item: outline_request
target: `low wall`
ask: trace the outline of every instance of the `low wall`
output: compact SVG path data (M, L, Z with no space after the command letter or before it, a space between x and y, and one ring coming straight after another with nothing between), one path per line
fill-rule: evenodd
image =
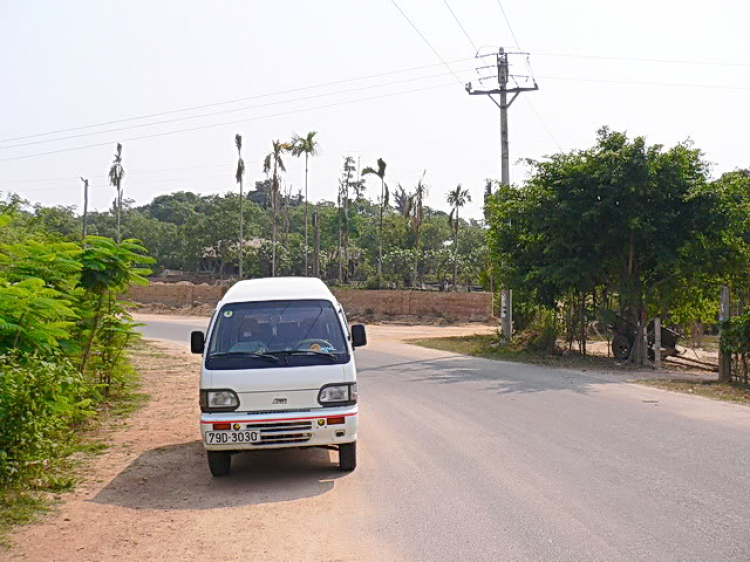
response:
M469 293L435 292L396 290L375 290L335 289L334 293L350 316L367 316L380 317L403 316L434 318L444 318L456 321L488 321L490 316L491 294L482 292ZM228 288L222 286L196 285L188 282L170 283L154 282L144 287L133 287L126 298L131 301L146 304L158 303L169 306L180 307L202 304L215 305L222 297Z
M133 286L126 297L131 301L146 304L158 303L169 306L180 307L201 304L216 304L226 292L228 288L221 286L212 286L205 284L195 285L189 282L167 283L153 282L146 286Z
M491 295L483 292L469 293L435 292L388 290L345 290L333 290L337 298L342 304L349 315L400 316L411 316L437 318L444 318L461 321L487 321L490 315Z

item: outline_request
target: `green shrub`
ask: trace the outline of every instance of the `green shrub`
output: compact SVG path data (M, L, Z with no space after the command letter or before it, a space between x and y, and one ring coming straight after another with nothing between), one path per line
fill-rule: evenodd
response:
M533 319L525 329L517 335L513 345L517 351L555 353L559 329L559 323L554 311L541 309L537 311Z
M50 473L47 467L60 454L73 435L72 428L92 414L92 388L86 384L84 377L69 360L58 355L43 357L37 354L10 352L0 356L0 484L7 484L32 477L44 479Z
M365 284L365 288L371 290L383 289L385 285L385 281L382 275L375 274L370 276L366 280Z

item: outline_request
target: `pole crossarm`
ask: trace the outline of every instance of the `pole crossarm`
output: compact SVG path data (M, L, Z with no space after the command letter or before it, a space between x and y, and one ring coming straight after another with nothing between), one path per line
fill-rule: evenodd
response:
M472 88L471 83L468 83L465 87L467 92L471 95L482 95L499 94L503 91L507 93L513 93L517 95L523 92L540 90L537 84L532 87L521 87L501 89L500 88L488 90L476 90Z

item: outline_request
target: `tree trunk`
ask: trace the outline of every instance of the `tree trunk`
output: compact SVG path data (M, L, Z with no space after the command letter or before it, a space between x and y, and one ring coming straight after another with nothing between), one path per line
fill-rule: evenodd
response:
M314 277L320 277L320 245L319 220L318 213L314 212L312 217L313 219L314 241L314 248L313 267L312 272Z
M121 242L121 223L122 201L122 194L120 184L120 179L117 182L117 188L116 211L116 240L118 244Z
M277 236L277 227L278 185L277 164L275 161L274 166L274 171L272 187L272 265L271 276L276 277L276 258L277 254L276 250Z
M381 201L380 206L379 229L379 242L378 265L377 271L378 275L378 281L380 284L380 279L382 275L382 265L383 243L383 222L384 200L384 179L381 178Z
M305 203L304 226L304 276L309 276L308 261L308 191L308 163L309 155L307 152L305 155Z
M244 233L244 202L243 181L241 178L240 183L240 192L239 211L240 209L239 232L240 237L239 244L239 278L243 280L243 268L245 244Z
M83 215L82 236L82 240L86 241L85 240L87 233L88 196L88 180L86 180L84 186L84 202Z
M587 350L586 346L587 340L586 327L585 308L586 296L584 292L581 297L579 304L580 337L580 347L582 355L585 356L587 355Z
M455 223L454 232L455 230L454 241L455 245L454 254L454 261L453 284L453 288L454 292L458 292L458 286L457 282L458 272L458 246L459 224L459 209L456 205Z
M339 207L338 212L338 242L337 253L338 275L338 283L343 285L343 209L343 198L340 185L339 183L338 203Z
M417 286L418 271L419 259L420 255L419 246L419 228L418 223L415 229L415 243L414 247L415 251L415 258L413 271L411 281L411 287L413 288Z
M85 374L85 370L90 356L92 344L97 330L101 314L101 310L103 298L103 291L99 292L94 318L94 323L85 348L82 358L80 370L81 373Z

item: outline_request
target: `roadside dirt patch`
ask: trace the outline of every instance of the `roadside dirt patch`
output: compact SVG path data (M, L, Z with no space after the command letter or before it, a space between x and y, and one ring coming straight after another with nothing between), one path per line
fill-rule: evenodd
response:
M337 470L336 453L318 449L263 452L236 456L232 476L220 480L210 477L198 432L198 358L190 354L185 347L155 340L135 361L143 376L143 390L150 395L150 402L108 435L111 445L107 453L93 460L86 474L87 480L73 493L64 497L61 507L40 522L20 529L11 537L12 549L0 554L0 559L63 562L209 560L216 561L358 561L396 559L370 538L339 531L358 498L355 481L358 473L345 474Z

